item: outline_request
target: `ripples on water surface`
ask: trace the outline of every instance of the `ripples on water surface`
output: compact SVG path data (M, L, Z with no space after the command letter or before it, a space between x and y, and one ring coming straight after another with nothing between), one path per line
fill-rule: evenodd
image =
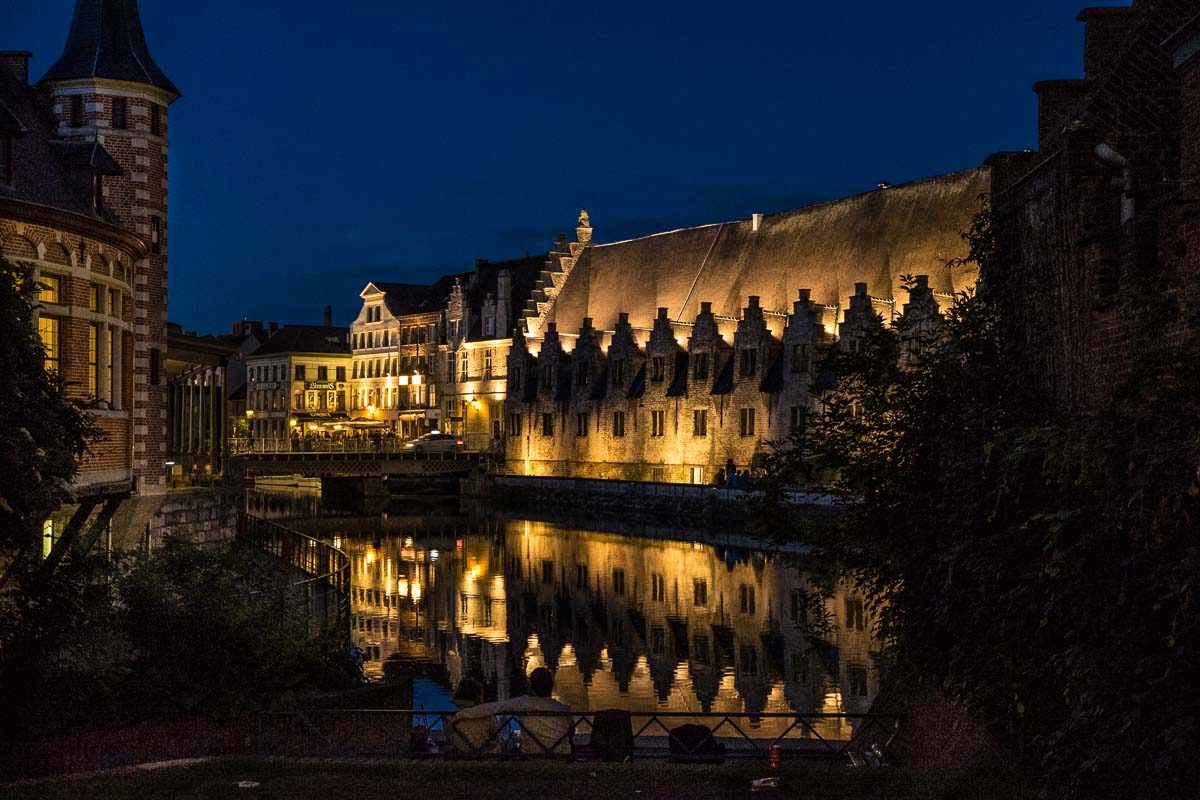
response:
M506 698L521 691L521 676L542 665L556 672L556 697L578 711L621 707L635 711L758 711L866 712L878 689L874 650L861 600L843 586L825 606L833 625L825 648L808 641L796 623L805 579L786 557L759 550L734 537L703 536L678 529L594 525L595 530L511 517L457 502L394 501L378 514L339 514L322 510L319 494L300 491L258 491L248 497L250 512L287 522L290 527L334 542L350 556L352 568L352 634L367 657L367 676L380 678L384 661L395 657L418 667L427 678L417 687L417 703L431 709L449 709L450 689L468 672L483 676L490 697Z

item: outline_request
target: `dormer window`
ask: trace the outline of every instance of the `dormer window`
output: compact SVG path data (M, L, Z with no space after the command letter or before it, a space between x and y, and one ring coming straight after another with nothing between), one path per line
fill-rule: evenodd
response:
M661 356L655 356L652 360L651 380L654 382L662 382L665 378L665 357Z
M624 359L616 359L612 362L613 366L613 386L623 386L625 379L625 367L626 363Z
M12 158L13 140L12 136L8 134L0 133L0 184L11 184L12 180Z
M748 348L741 351L741 376L755 376L757 368L757 349Z
M708 353L698 353L693 356L694 367L693 372L695 380L707 380L709 375L709 360Z
M118 97L112 99L112 127L115 129L127 129L128 125L128 106L127 99L122 97Z

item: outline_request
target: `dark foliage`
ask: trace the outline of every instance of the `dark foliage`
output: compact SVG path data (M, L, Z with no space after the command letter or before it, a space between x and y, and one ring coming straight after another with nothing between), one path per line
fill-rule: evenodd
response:
M290 584L294 577L253 548L237 544L204 548L170 540L151 556L134 555L112 561L99 557L67 559L45 590L33 596L19 590L5 593L0 605L0 732L10 737L44 736L75 727L102 727L200 714L221 720L268 706L287 694L348 688L355 683L355 668L335 632L317 629L306 605Z
M797 527L819 554L847 567L872 595L889 657L917 670L963 703L1038 777L1048 797L1189 796L1197 781L1200 626L1197 592L1200 575L1200 419L1197 339L1158 336L1165 314L1152 286L1145 287L1145 305L1143 338L1140 364L1104 416L1061 418L1020 388L1027 385L1002 333L1008 287L994 250L986 210L968 236L981 276L977 292L959 297L917 357L903 369L897 357L911 330L876 323L857 354L829 353L823 367L836 385L822 396L827 412L780 446L770 460L774 492L789 484L825 481L841 496L842 516L832 528Z
M78 467L78 461L99 433L80 405L66 398L61 377L44 369L45 353L33 319L38 288L29 269L0 259L0 363L5 365L7 386L0 394L0 552L24 557L37 552L40 542L37 525L72 497L70 486Z

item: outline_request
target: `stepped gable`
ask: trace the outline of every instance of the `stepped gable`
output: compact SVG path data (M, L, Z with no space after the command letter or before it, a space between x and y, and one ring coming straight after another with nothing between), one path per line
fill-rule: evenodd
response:
M624 310L635 328L652 328L658 307L667 307L672 321L692 322L700 311L700 301L711 301L714 315L737 318L747 296L760 295L764 309L787 311L799 287L811 288L814 302L838 306L860 281L896 296L903 274L928 274L935 292L962 291L975 277L949 268L949 260L967 255L962 235L980 207L980 196L990 191L990 171L984 168L949 174L765 217L756 232L750 220L703 226L583 249L545 316L562 330L576 330L586 316L592 318L597 329L612 330Z

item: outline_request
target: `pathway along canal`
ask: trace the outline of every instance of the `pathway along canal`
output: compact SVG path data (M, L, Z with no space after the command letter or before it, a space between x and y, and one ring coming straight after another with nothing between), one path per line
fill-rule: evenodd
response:
M452 709L451 690L466 673L482 676L489 698L504 699L523 691L523 675L542 665L555 672L557 698L579 712L616 708L646 712L785 712L862 713L868 710L879 686L870 622L861 599L844 585L823 605L830 624L823 644L808 639L800 626L807 581L785 555L748 547L746 540L709 536L659 525L649 528L591 523L591 529L505 515L457 500L394 499L376 513L325 509L318 492L301 490L255 490L247 495L247 510L341 547L351 558L351 635L366 656L366 676L380 679L386 660L397 659L418 670L414 705L432 710ZM768 735L773 720L763 719L758 735Z

